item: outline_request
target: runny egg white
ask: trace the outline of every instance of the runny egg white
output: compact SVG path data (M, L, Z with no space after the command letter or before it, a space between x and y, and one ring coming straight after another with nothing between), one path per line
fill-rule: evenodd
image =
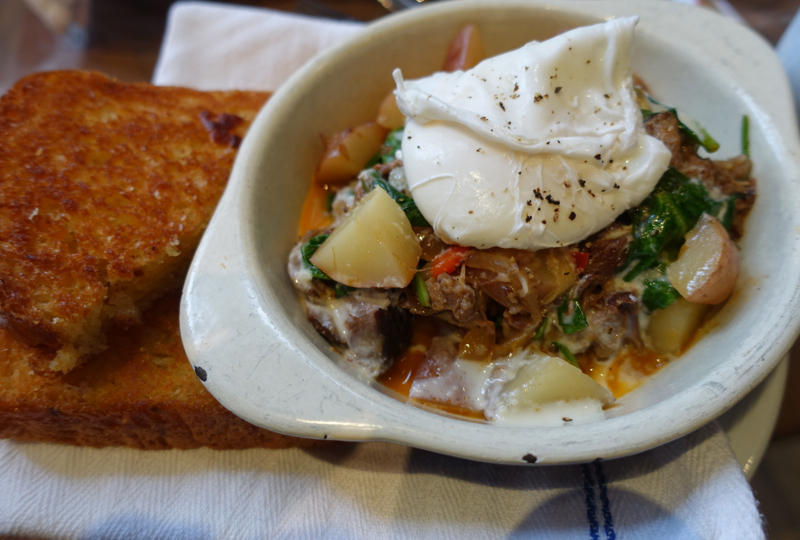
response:
M414 200L439 237L450 243L481 248L500 247L532 250L574 244L607 226L622 212L639 204L652 190L669 165L670 153L661 142L645 133L634 93L630 61L636 16L573 30L543 42L531 42L519 49L485 60L469 71L436 74L419 80L404 81L399 70L395 70L397 104L407 119L402 147L405 174Z

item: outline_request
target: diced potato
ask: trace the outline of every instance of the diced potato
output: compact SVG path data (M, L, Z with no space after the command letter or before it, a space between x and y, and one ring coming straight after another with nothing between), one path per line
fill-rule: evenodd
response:
M383 189L375 188L355 206L310 259L312 263L334 280L348 286L360 288L402 288L408 286L415 274L421 251L418 239L414 233L407 217L394 200Z
M653 349L656 353L674 355L680 354L703 322L705 316L711 308L709 305L692 303L682 298L679 298L663 310L656 310L651 314L646 333L650 338Z
M726 300L733 291L739 272L739 252L726 230L717 219L705 213L692 230L687 233L685 242L676 261L669 266L667 275L675 289L689 302L707 304L718 304Z
M390 130L396 129L404 125L405 121L405 116L402 114L397 106L393 89L387 95L382 102L379 108L376 121L378 125Z
M350 181L364 168L369 159L377 153L381 148L388 132L387 129L373 122L368 122L335 135L326 141L326 149L319 163L315 177L316 182L322 184L337 184Z
M515 408L530 408L536 405L561 401L568 401L586 399L596 399L604 405L612 403L615 399L610 391L600 385L590 377L577 368L561 358L542 355L536 355L518 371L514 379L504 386L503 393L513 397L510 401L515 403Z
M449 72L460 70L466 70L471 68L478 64L483 59L485 55L479 30L473 23L462 28L458 34L452 40L449 47L444 65L443 70Z

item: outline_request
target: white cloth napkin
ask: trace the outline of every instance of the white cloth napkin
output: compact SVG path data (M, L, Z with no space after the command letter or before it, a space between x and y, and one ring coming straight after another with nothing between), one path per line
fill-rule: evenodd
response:
M430 538L438 540L507 538L578 539L719 539L756 539L765 537L754 497L717 422L688 436L637 456L583 465L550 467L501 466L467 461L387 443L338 444L321 450L175 451L138 451L118 448L96 449L0 441L0 534L92 539L211 538ZM173 7L154 83L210 89L241 88L275 89L301 62L358 29L358 25L288 15L266 10L184 2Z
M44 444L0 443L0 534L92 539L217 538L368 539L401 538L456 540L508 538L571 539L763 539L760 518L751 492L734 458L726 438L714 423L690 435L638 456L574 466L540 467L501 466L467 461L386 443L345 443L321 450L155 451L77 448Z

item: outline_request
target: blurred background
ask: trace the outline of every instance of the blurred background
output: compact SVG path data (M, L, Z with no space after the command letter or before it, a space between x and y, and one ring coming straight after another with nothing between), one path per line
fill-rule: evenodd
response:
M17 80L30 72L58 69L80 69L97 70L127 82L146 82L150 80L158 57L169 9L174 0L0 0L0 95ZM787 386L778 422L766 455L751 482L767 521L771 539L800 538L800 344L792 349ZM422 6L425 0L243 0L231 3L271 8L313 16L369 22L396 10ZM800 0L676 0L716 10L753 28L773 45L777 44L800 7ZM800 33L800 20L795 25ZM794 55L800 58L799 50Z
M156 63L169 9L174 0L0 0L0 92L4 91L20 77L30 72L53 69L88 69L102 71L124 81L148 81ZM389 10L401 9L408 5L422 5L424 0L240 0L232 3L271 8L317 16L362 21L370 21L387 14ZM778 41L800 5L800 0L679 0L685 3L703 5L745 22L755 29L774 45Z

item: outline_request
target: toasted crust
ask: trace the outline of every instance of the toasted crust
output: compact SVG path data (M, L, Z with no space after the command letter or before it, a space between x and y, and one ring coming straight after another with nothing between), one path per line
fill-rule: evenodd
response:
M240 419L222 407L206 390L193 371L181 344L178 319L179 293L172 293L157 301L145 315L145 324L127 330L115 325L108 332L108 350L66 375L38 375L30 369L29 359L42 352L20 342L7 332L0 330L0 438L11 438L21 441L52 442L94 447L123 446L140 449L194 448L202 446L219 449L307 447L325 444L320 441L285 436L256 427Z
M192 254L224 188L240 139L269 94L256 92L208 92L122 83L92 72L50 72L22 78L0 101L0 325L20 339L47 352L32 356L32 366L38 371L54 370L69 371L84 358L107 347L102 329L112 320L122 325L139 323L140 312L162 293L179 286Z

